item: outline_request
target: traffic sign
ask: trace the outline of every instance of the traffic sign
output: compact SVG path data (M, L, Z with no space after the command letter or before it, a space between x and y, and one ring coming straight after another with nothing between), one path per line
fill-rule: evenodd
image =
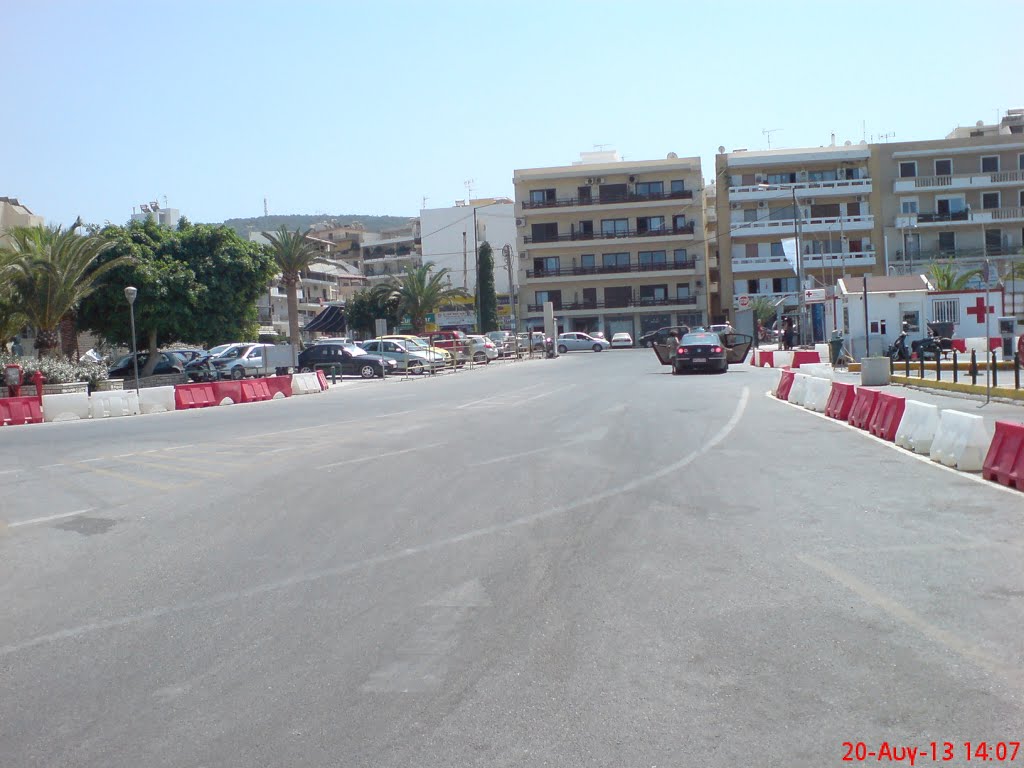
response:
M738 305L740 309L745 309L749 307L750 303L750 296L745 294L738 297Z
M820 303L826 301L826 290L822 288L817 288L815 289L806 289L804 292L804 303Z

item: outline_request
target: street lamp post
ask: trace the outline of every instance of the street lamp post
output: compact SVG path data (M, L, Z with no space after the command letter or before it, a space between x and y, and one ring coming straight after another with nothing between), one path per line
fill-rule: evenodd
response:
M134 371L136 393L139 394L140 387L139 382L138 360L137 355L134 310L134 304L138 291L134 286L129 286L124 289L124 294L129 304L130 312L130 319L132 350L132 354Z
M796 260L798 284L798 313L800 322L799 337L801 346L805 344L805 336L807 323L806 314L802 238L802 214L798 206L796 190L795 186L791 189L794 212L794 232L796 244Z

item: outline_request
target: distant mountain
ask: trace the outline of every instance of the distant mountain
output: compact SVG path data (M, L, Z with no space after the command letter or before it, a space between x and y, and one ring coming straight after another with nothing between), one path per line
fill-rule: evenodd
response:
M378 232L407 225L411 217L360 215L310 215L294 214L292 215L275 215L245 218L226 219L223 224L234 229L241 237L247 237L250 232L275 231L283 225L293 230L297 228L305 230L320 222L331 221L341 226L358 222L364 226L367 231Z

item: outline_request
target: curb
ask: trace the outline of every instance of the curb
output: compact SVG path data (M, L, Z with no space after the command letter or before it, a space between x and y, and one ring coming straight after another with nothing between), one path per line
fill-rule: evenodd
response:
M985 385L975 385L959 382L937 381L899 375L890 375L890 383L924 389L928 389L984 396L987 391ZM1024 389L1018 390L999 387L992 387L991 392L992 396L1017 401L1024 402Z

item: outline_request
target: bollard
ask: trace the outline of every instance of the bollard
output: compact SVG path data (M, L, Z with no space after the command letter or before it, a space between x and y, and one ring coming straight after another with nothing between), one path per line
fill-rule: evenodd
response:
M990 364L991 366L991 386L996 388L997 384L997 373L998 369L996 363L996 356L994 351L990 352L991 358Z
M338 379L339 365L333 365L331 369L332 377L332 382L331 380L332 385L337 383Z
M954 348L952 355L953 367L953 382L956 383L958 382L958 359L957 352Z
M976 350L972 349L971 351L970 368L970 374L972 381L972 385L977 385L977 377L978 371L977 367Z
M908 378L910 375L910 360L909 356L905 358L905 374Z
M1020 390L1020 361L1018 353L1014 352L1014 374L1015 390Z
M890 358L890 375L894 374L894 371L895 361L891 356Z
M919 374L921 379L924 380L925 378L925 363L923 354L919 354Z
M941 354L936 355L936 380L941 382Z

